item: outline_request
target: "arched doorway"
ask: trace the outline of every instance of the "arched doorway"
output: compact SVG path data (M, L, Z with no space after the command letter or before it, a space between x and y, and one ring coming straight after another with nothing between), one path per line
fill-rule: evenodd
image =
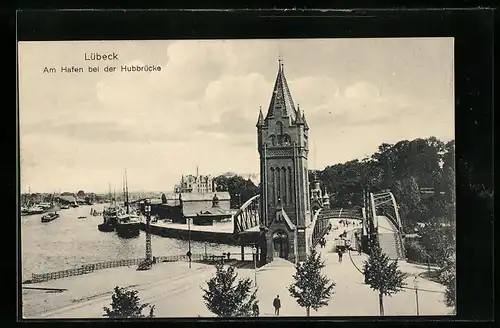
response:
M273 235L274 257L280 257L278 258L288 259L289 247L288 237L286 233L282 230L276 230Z

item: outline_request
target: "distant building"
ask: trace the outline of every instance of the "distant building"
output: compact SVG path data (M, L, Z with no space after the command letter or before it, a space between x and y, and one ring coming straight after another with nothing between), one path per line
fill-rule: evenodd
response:
M215 183L213 179L210 175L199 175L198 168L196 175L192 175L182 176L180 184L175 186L174 189L175 193L211 193L215 191L216 187Z
M229 219L233 216L229 209L224 209L220 207L220 201L216 193L212 200L212 207L206 210L200 211L193 219L193 225L213 225L213 221L221 221Z
M443 191L439 191L434 188L419 188L420 196L423 198L428 198L436 196L444 196L445 194L445 192Z

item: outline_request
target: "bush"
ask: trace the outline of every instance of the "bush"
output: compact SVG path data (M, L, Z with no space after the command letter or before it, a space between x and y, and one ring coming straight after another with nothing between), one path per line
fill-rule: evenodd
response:
M414 239L405 238L404 242L405 244L405 253L407 260L411 262L422 263L427 263L428 258L427 258L425 250L418 240Z
M139 291L133 290L127 290L123 288L116 286L113 293L112 298L111 308L105 307L103 308L105 312L103 316L110 318L141 318L145 316L142 313L143 309L150 304L140 304L140 300L137 295ZM150 316L153 316L153 308L151 308Z

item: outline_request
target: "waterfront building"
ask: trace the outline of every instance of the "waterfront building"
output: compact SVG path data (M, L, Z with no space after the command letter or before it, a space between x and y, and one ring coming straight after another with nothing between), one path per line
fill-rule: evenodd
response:
M220 222L224 220L230 219L232 217L232 213L226 208L221 208L219 199L216 193L212 201L212 207L206 210L200 211L193 219L193 225L213 225L214 221L216 222Z
M201 213L209 212L214 210L214 198L217 198L217 208L226 213L230 213L230 196L228 192L189 193L167 193L162 195L161 200L152 200L152 214L156 213L156 208L158 208L158 214L160 218L172 220L172 222L181 223L185 223L187 218L195 218Z

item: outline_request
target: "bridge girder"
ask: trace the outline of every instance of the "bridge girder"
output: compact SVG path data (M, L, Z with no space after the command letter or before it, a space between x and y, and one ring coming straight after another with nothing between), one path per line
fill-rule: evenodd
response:
M234 229L233 233L237 234L245 231L259 225L260 223L260 216L259 212L260 204L260 195L256 195L245 202L233 217Z

